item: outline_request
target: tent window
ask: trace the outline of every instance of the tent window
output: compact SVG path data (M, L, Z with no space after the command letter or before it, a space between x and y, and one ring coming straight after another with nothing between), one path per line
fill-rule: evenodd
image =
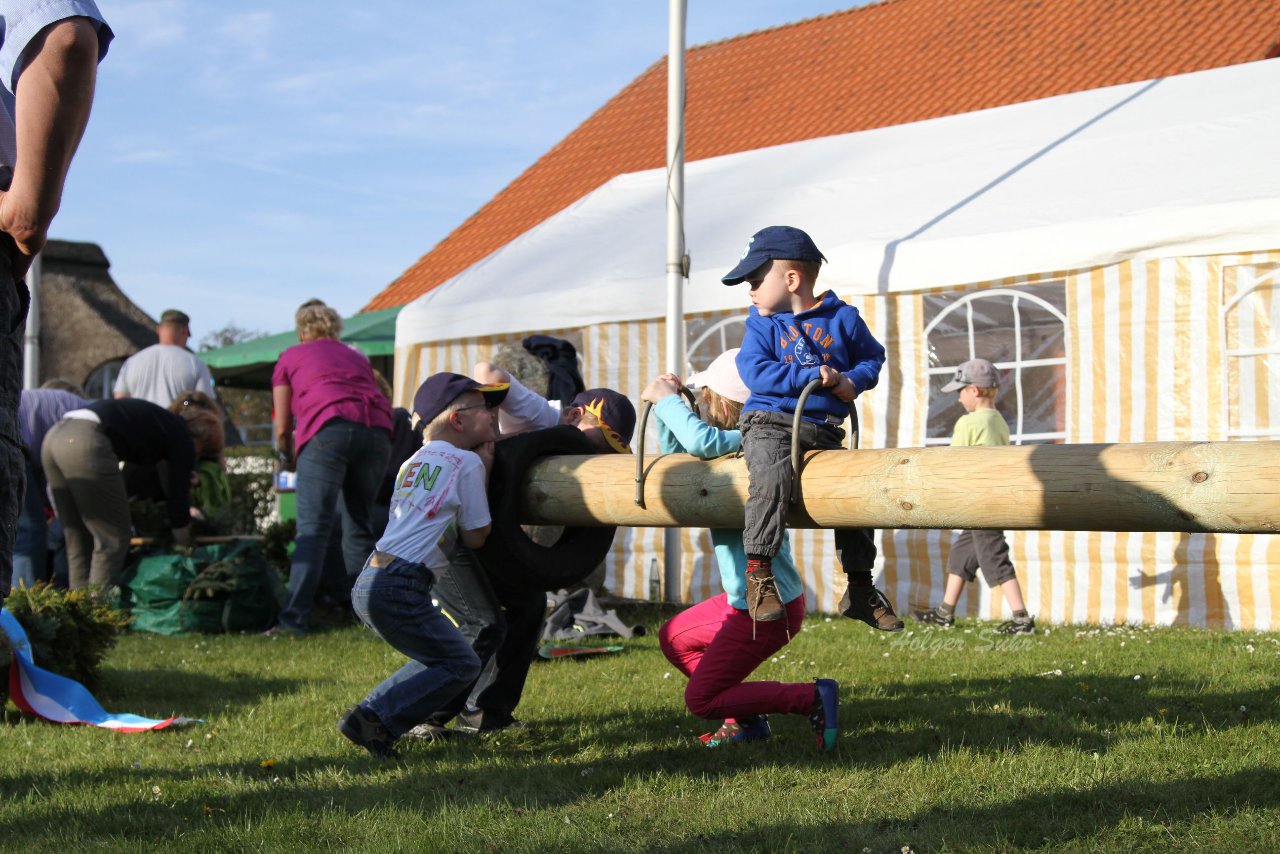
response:
M716 357L727 350L741 345L746 317L746 313L735 313L726 317L720 316L688 319L686 323L686 336L690 342L686 358L688 365L686 375L691 372L705 370Z
M1062 280L1018 287L926 295L922 300L929 357L928 375L929 397L926 445L948 445L956 419L962 414L954 393L943 393L940 389L950 381L958 365L974 357L991 360L1001 372L1003 381L997 407L1009 423L1012 444L1064 442L1067 404L1065 286Z
M1226 375L1227 437L1234 439L1280 439L1280 264L1231 266L1224 270L1224 292L1222 328Z

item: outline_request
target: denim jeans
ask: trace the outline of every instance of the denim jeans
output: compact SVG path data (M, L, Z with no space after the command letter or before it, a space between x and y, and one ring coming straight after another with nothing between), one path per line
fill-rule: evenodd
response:
M45 515L43 497L30 460L26 460L26 484L24 502L18 522L13 560L12 587L23 585L30 588L38 581L46 581L46 568L48 527Z
M327 423L308 441L299 454L297 468L297 536L291 566L286 604L280 615L280 624L296 630L306 631L315 594L324 574L325 551L338 516L339 495L342 499L342 549L348 576L352 579L359 574L375 543L370 516L372 506L389 459L390 437L385 430L336 419Z
M373 555L352 588L352 606L359 618L380 637L411 660L377 686L361 701L360 706L374 713L394 736L398 737L420 723L473 682L480 673L480 662L470 643L432 601L433 575L424 566L395 558L381 568L373 566Z

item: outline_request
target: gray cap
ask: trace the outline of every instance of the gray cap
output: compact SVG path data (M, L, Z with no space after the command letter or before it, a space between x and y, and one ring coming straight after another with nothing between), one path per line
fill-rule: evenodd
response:
M161 314L160 323L169 323L188 326L190 322L188 315L181 311L176 309L167 309Z
M999 375L994 365L989 361L980 358L970 360L962 364L957 368L952 381L941 388L942 392L954 392L971 385L981 388L997 388L1000 383Z

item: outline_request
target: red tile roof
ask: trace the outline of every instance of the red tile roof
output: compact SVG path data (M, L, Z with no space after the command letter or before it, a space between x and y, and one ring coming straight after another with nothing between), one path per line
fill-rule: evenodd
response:
M689 49L686 61L686 157L694 160L813 138L893 125L1067 93L1274 57L1280 54L1280 21L1275 0L884 0L878 3ZM664 166L666 142L666 58L640 75L382 291L365 308L371 310L405 304L478 261L616 175Z

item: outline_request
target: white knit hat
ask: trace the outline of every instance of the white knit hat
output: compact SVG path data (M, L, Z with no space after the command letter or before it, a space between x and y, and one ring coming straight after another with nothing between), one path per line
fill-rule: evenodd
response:
M721 396L732 401L745 404L751 391L744 385L736 366L736 357L740 348L733 348L722 353L713 360L706 370L691 374L685 384L692 388L708 387Z

